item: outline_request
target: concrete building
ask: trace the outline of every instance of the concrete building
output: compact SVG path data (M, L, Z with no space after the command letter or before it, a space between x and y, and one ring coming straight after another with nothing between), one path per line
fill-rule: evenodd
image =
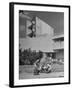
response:
M30 49L38 51L40 50L44 52L53 52L53 48L52 44L53 44L52 38L53 34L53 28L49 25L37 17L36 17L33 19L33 23L32 21L32 20L28 20L27 18L26 23L26 32L24 36L26 35L26 37L24 38L20 38L20 42L22 49L28 48L32 48ZM36 36L30 37L29 34L30 34L32 29L34 29L33 32L34 30L34 35ZM35 27L34 27L31 29L32 22L33 24L34 22Z
M32 32L31 31L29 28L29 25L30 27L33 22L33 31L35 31L35 35L36 37L44 35L48 35L52 37L54 33L53 28L45 22L39 18L38 17L34 17L33 20L34 21L27 20L26 23L26 29L27 35Z
M52 37L54 34L54 29L48 24L42 20L40 18L36 17L36 34L37 36L41 35L39 36L44 35L46 35L47 33L47 35Z
M48 52L47 53L52 55L54 59L55 58L59 60L60 59L64 59L64 34L56 35L54 35L54 29L49 25L45 22L39 18L37 17L35 17L31 19L29 17L27 18L28 17L23 17L23 19L25 23L25 25L24 25L20 23L21 24L20 27L20 33L19 34L23 33L22 34L22 38L20 34L20 43L22 50L26 49L31 48L31 50L36 50L38 52L40 50L44 52ZM21 29L22 27L22 31ZM23 36L24 34L24 38Z
M59 34L61 35L55 35L52 40L54 41L53 45L53 49L55 53L55 58L61 60L59 59L64 60L64 34Z
M26 29L28 24L27 25L27 20L30 21L31 21L31 18L28 16L22 13L19 13L19 38L24 38L28 35L26 35L27 33Z

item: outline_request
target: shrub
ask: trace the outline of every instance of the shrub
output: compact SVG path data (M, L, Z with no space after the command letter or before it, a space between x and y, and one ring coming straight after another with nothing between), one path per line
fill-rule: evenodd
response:
M42 58L42 52L41 51L37 52L35 50L33 51L29 48L30 49L26 49L23 51L19 50L19 64L22 65L33 65L36 60Z

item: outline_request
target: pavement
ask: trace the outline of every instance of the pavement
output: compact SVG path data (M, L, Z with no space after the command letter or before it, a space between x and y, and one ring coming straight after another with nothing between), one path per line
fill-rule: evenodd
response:
M19 74L19 79L29 79L42 78L59 78L64 77L64 72L57 72L45 73L41 73L38 75L34 75L33 73L29 73L23 72Z

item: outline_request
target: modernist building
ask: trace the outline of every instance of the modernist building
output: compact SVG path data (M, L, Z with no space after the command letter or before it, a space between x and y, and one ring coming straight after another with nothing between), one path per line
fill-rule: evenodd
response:
M56 59L57 59L61 60L59 59L64 60L64 34L59 34L61 35L55 35L53 38L54 43L53 44L53 51L54 49Z
M53 30L53 28L45 22L39 18L38 17L34 17L32 20L26 19L25 20L25 28L23 33L24 35L25 33L24 38L20 38L20 42L22 49L28 48L32 48L30 49L38 51L40 50L44 52L53 52L53 45L52 47L53 44L52 37L54 33Z
M29 34L33 31L34 32L34 36L31 37L36 37L46 35L53 36L53 28L45 22L39 18L38 17L34 17L30 22L30 20L26 20L26 35L29 36Z
M20 27L21 27L20 30L20 34L22 33L23 36L21 37L21 34L20 36L20 42L22 50L24 50L26 48L31 48L33 50L39 51L40 50L44 52L47 52L48 54L52 54L53 57L59 60L60 59L64 59L64 35L63 34L59 35L54 35L54 29L49 25L45 22L39 18L37 17L33 17L32 19L27 17L23 17L22 22L24 21L24 25L20 23L21 24ZM21 30L22 26L24 29L23 28L21 32ZM21 15L20 18L22 18Z

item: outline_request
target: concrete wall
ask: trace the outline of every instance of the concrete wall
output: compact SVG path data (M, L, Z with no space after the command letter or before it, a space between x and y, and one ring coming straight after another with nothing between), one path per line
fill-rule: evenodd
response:
M40 18L36 17L36 33L37 35L41 35L46 34L51 36L52 37L54 33L54 32L53 28L42 20Z
M28 38L30 37L24 38L20 38L20 43L22 50L26 49L27 48L31 48L33 50L39 51L40 50L45 52L49 52L53 51L53 41L52 41L50 36L40 36L42 37Z

